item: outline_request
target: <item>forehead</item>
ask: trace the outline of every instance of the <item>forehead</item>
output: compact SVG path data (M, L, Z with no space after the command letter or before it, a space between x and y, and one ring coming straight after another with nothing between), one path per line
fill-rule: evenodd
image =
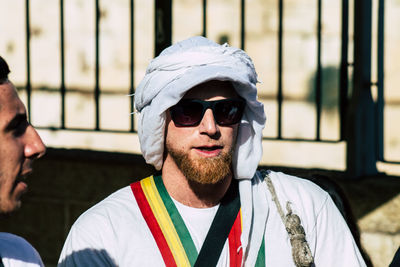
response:
M17 102L21 102L14 86L11 82L7 81L8 82L1 83L0 86L0 105L3 106L9 102L13 102L11 103Z
M2 125L6 122L16 114L26 113L25 112L25 108L22 102L19 98L15 89L15 88L11 82L8 82L0 84L0 124Z
M198 85L193 87L185 94L183 98L191 98L205 100L210 99L215 97L230 98L239 97L235 90L231 82L227 81L212 80Z

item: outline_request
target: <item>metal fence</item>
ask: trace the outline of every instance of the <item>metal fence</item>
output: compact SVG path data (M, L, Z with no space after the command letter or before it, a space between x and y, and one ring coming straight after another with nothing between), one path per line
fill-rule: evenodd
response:
M277 93L276 97L277 107L277 135L273 137L264 137L265 140L309 141L314 142L337 142L346 141L346 131L349 102L349 68L353 68L354 64L348 59L349 35L349 0L341 0L341 45L339 70L339 104L340 132L338 140L327 140L321 137L321 121L323 85L323 68L321 60L321 54L324 48L322 44L322 13L323 9L322 0L316 0L317 10L317 19L316 42L317 54L314 103L316 116L315 138L288 138L284 136L282 126L283 122L282 109L284 101L283 83L284 71L283 64L285 55L283 50L285 26L284 24L285 0L277 0L279 16L278 26L277 67ZM95 105L95 128L89 129L67 127L66 122L65 96L67 91L65 81L65 42L64 33L65 29L64 14L64 0L59 0L60 26L59 32L60 36L60 57L61 82L59 88L59 92L61 96L61 125L49 127L40 127L56 130L115 132L136 132L134 116L130 117L130 126L128 130L115 130L106 129L100 125L100 103L99 99L102 92L100 84L100 24L100 13L99 0L94 0L95 6L95 53L94 57L95 63L94 101ZM378 160L385 161L383 154L383 72L384 64L383 59L384 45L384 0L380 0L378 12L378 81L370 84L370 86L377 86L378 96L375 109L376 131ZM172 36L172 0L155 0L154 20L155 30L154 39L155 55L159 54L162 50L171 44ZM31 97L32 88L31 79L31 65L30 36L31 32L30 17L30 0L25 0L26 26L26 75L27 107L29 112L32 108ZM130 80L129 91L131 95L135 92L134 83L135 57L134 59L135 44L134 19L135 9L134 0L129 0L130 26ZM246 0L240 0L240 47L246 50L246 16ZM202 0L202 7L202 35L207 37L207 0ZM134 113L133 97L130 101L130 111ZM372 18L363 18L370 22Z
M317 12L317 54L315 86L316 90L314 105L316 114L316 129L315 138L307 139L286 138L283 133L282 126L282 105L284 101L284 95L282 82L284 74L283 69L283 63L284 55L283 51L284 35L284 0L278 0L278 7L279 12L278 47L277 53L278 57L278 62L277 95L276 99L278 107L277 132L277 137L264 137L267 139L336 142L344 140L344 120L346 112L348 89L348 65L352 66L348 62L348 7L349 3L348 0L342 0L342 33L341 48L340 71L340 88L338 88L340 97L339 107L340 113L340 138L337 140L324 140L320 135L321 123L322 97L322 67L321 60L322 42L321 27L322 15L322 0L316 0L318 5ZM68 126L65 119L66 114L65 101L66 90L65 79L65 43L64 0L59 0L60 24L59 32L60 36L60 75L61 79L59 90L61 97L61 114L60 125L57 127L52 126L51 129L57 129L83 131L104 131L119 132L118 130L109 130L100 126L100 106L99 97L102 92L99 81L100 79L100 51L99 47L100 43L100 13L99 0L95 0L95 32L93 33L95 37L95 81L93 90L94 94L95 112L95 127L92 129L73 128ZM159 54L162 50L171 44L172 6L172 1L165 1L155 0L155 34L154 38L155 46L155 55ZM31 111L31 94L32 90L31 77L31 60L30 43L31 39L30 34L31 30L30 19L30 0L25 0L26 26L26 74L27 108ZM135 48L134 17L134 0L130 0L130 93L134 94L134 73L135 63L134 52ZM245 12L246 4L245 0L240 0L240 47L245 50L246 38ZM202 9L203 20L202 27L203 25L202 35L207 37L207 0L203 0ZM120 132L135 132L134 119L132 115L129 130L121 130ZM131 112L134 112L133 100L131 98Z
M92 129L67 127L65 118L66 116L65 100L66 96L65 73L65 38L64 34L65 30L64 15L64 0L59 0L60 16L60 59L61 81L59 90L61 97L61 124L57 127L37 127L40 128L58 130L56 129L79 131L92 131L115 132L135 132L134 118L132 115L131 117L129 130L110 130L101 128L100 123L100 103L99 98L101 93L100 82L100 62L99 64L100 52L99 46L100 42L100 15L99 0L95 0L95 52L95 84L93 89L94 91L95 115L95 127ZM27 107L30 119L32 83L31 82L31 71L30 34L31 30L30 21L30 4L31 0L25 0L26 28L26 70L27 76L26 81L27 103ZM134 93L134 47L135 42L134 37L134 0L130 0L130 87L129 91L131 95ZM133 98L131 98L130 107L131 114L134 112L134 107Z

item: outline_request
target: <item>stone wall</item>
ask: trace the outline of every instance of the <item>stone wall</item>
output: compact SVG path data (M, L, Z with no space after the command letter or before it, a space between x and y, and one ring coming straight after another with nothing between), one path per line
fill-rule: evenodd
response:
M136 155L78 150L49 149L46 156L35 163L35 171L28 179L29 191L23 200L22 208L10 217L0 219L0 231L15 233L24 237L35 246L41 255L46 265L51 267L56 265L64 241L71 225L81 213L111 193L125 186L138 179L155 173L154 169L146 164L140 155ZM400 178L383 176L375 177L366 177L360 180L346 179L346 175L342 172L313 169L301 169L273 167L273 169L311 179L316 179L317 183L328 178L341 186L348 197L355 218L361 231L361 238L363 246L368 253L375 267L387 266L400 243L400 220L399 216L400 204Z

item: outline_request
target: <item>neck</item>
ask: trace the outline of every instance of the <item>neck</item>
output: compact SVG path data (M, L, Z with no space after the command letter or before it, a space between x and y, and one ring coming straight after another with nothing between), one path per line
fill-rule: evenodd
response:
M172 198L185 205L196 208L205 208L212 207L220 203L220 201L227 191L232 181L232 175L229 175L223 178L220 182L213 184L201 184L187 179L171 158L166 157L162 170L162 178L166 189Z

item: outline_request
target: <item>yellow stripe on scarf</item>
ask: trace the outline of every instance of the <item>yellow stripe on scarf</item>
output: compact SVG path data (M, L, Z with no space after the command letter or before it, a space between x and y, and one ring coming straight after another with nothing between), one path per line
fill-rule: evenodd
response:
M153 175L150 178L144 179L140 182L144 193L146 197L154 215L161 229L175 260L177 266L190 266L189 260L186 254L179 237L176 231L173 223L167 211L155 185Z

